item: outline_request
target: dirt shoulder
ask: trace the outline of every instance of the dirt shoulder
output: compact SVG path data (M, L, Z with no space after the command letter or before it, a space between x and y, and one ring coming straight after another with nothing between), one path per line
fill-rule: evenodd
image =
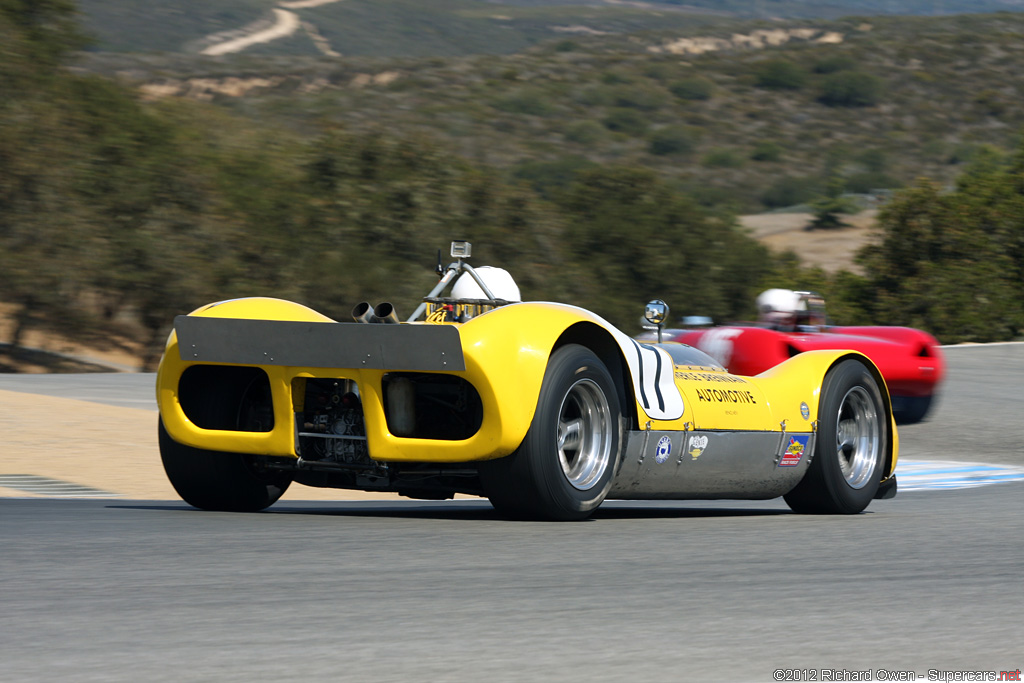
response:
M157 442L156 410L121 408L83 401L0 390L0 433L3 437L0 459L0 475L29 475L44 477L104 491L127 499L180 500L163 473ZM372 499L399 500L397 494L377 494L291 485L282 500L361 500ZM42 497L37 494L0 486L0 497Z

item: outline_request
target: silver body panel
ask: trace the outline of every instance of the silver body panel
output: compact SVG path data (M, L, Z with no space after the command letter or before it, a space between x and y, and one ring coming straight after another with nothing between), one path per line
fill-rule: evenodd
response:
M627 434L622 462L614 478L608 497L622 499L769 499L785 494L797 485L806 472L814 453L815 437L814 433L704 431L632 431Z

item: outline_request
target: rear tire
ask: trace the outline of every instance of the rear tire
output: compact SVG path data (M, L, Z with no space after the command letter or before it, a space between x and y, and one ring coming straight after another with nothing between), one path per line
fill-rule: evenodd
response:
M165 471L173 487L184 501L195 507L210 511L255 512L267 508L279 499L291 484L291 478L286 473L259 469L254 456L205 450L183 445L173 440L167 432L161 419L158 425L160 452Z
M578 520L587 518L605 500L618 464L621 439L620 403L614 381L602 361L586 347L572 344L559 348L549 359L532 424L523 442L513 455L480 464L481 481L487 496L498 511L508 516L556 520Z
M172 439L160 418L158 426L159 447L165 471L173 487L184 501L197 508L216 511L251 512L262 510L276 502L291 484L291 474L261 467L256 456L207 450L180 444ZM269 402L269 386L260 381L260 376L229 374L213 385L205 386L194 394L196 398L190 402L190 417L193 422L210 429L228 429L244 431L259 431L259 406Z
M862 362L852 359L841 362L828 372L822 386L815 451L810 467L802 480L784 499L794 512L824 514L855 514L864 510L877 492L891 435L889 417L885 409L878 383Z

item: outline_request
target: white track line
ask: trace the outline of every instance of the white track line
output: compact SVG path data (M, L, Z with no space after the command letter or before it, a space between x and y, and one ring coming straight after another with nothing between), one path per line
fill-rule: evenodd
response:
M899 492L969 488L999 483L1024 481L1024 467L953 461L919 461L899 459L896 471Z
M7 474L0 476L0 487L21 492L52 498L103 498L120 497L121 495L87 486L36 475Z

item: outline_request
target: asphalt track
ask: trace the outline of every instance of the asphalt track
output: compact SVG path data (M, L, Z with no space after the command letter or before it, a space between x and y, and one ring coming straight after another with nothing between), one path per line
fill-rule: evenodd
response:
M497 518L485 501L293 503L246 515L198 512L176 501L0 499L0 680L149 681L368 681L772 681L775 669L795 670L795 680L880 680L879 672L913 672L924 680L965 680L963 674L1024 669L1024 504L1024 484L1011 482L970 488L906 491L853 517L793 516L781 502L608 503L588 522L574 524L510 522ZM1010 468L1024 466L1024 345L948 349L950 372L941 403L929 422L901 429L902 453L908 460L979 462ZM113 401L145 397L111 389L93 396ZM91 392L85 379L73 392Z

